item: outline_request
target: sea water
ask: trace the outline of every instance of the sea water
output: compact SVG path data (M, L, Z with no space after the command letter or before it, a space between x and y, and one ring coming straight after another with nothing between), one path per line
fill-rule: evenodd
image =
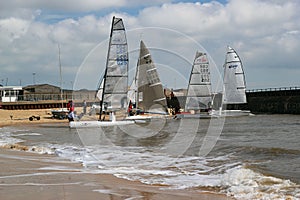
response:
M6 127L0 128L0 145L20 143L29 147L29 151L52 154L68 159L72 162L78 162L83 164L83 170L93 173L111 174L117 177L132 180L137 180L147 184L159 184L164 185L163 189L195 189L205 191L212 191L225 194L240 199L300 199L300 116L294 115L257 115L253 116L218 119L217 124L208 119L184 119L180 120L170 119L162 119L150 122L119 127L71 129L65 124L45 124L26 126Z

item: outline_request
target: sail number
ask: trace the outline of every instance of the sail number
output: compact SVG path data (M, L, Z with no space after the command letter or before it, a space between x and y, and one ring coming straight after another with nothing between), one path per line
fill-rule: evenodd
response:
M125 45L117 45L116 52L117 55L115 56L117 56L116 59L118 65L127 65L128 61L127 55L126 53L126 49Z
M230 66L227 68L231 69L229 68L234 68L234 69L238 67L238 65L228 65Z
M127 59L127 55L123 55L125 54L121 55L117 55L117 59L116 60L118 65L126 65L128 61Z

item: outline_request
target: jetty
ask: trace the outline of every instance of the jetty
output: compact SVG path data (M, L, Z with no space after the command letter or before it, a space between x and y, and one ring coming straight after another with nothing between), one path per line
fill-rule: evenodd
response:
M265 114L300 114L300 87L280 87L278 88L271 88L261 89L247 90L246 93L248 104L248 106L252 113L260 114L264 113Z
M233 110L250 110L254 114L300 114L300 87L279 87L275 88L255 89L247 90L246 92L247 104L233 104L227 105L226 109ZM213 93L214 103L213 108L217 110L221 106L222 102L222 93ZM176 92L176 98L177 96L182 108L185 104L186 98L186 91L180 90L181 94L178 92Z

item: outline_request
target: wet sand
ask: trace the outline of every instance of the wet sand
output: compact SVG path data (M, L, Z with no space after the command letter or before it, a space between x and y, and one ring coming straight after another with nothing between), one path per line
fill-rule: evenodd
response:
M0 148L0 195L1 199L98 199L150 199L177 200L193 199L216 200L227 200L232 198L221 194L203 192L200 190L169 190L166 186L156 185L148 185L135 181L130 181L114 177L113 175L107 174L94 174L87 172L81 164L70 162L54 155L41 154L29 152L26 152L26 147L19 145L13 146L9 145ZM55 123L59 122L67 124L67 120L62 120L52 119L49 110L0 110L0 126L41 123ZM42 119L30 121L27 118L33 115L39 115ZM13 117L11 120L11 114Z
M117 178L112 175L100 174L94 174L86 172L80 164L72 163L68 161L52 155L44 155L20 151L4 149L0 149L0 195L1 199L88 199L165 199L163 200L192 199L219 200L232 199L223 195L202 192L194 190L167 190L164 186L156 185L147 185L134 181L129 181Z

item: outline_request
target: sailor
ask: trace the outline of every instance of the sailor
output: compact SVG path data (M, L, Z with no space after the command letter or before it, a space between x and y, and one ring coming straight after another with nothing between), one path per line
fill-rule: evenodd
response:
M67 107L70 112L73 111L74 111L74 102L71 100L70 99L67 105Z
M133 105L130 99L128 109L128 116L133 116L133 112L132 111Z
M74 121L75 115L74 116L74 111L70 111L68 114L68 118L69 122Z

